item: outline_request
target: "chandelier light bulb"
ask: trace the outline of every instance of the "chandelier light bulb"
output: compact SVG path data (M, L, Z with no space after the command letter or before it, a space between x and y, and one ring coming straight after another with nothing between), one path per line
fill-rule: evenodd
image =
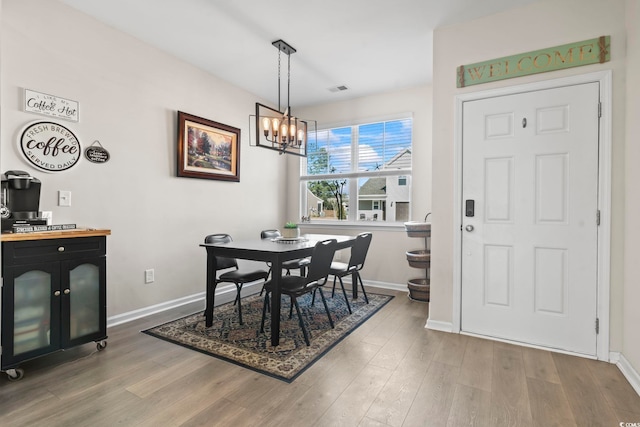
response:
M271 121L268 117L264 117L262 121L263 123L263 129L265 137L268 137L271 130Z

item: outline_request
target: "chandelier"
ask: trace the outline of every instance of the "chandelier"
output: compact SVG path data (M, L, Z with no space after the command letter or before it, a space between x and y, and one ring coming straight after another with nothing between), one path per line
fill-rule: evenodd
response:
M277 40L271 44L278 49L278 109L276 110L260 103L256 103L256 111L255 116L250 116L251 125L255 126L255 146L276 150L281 154L289 153L304 157L307 155L307 147L311 139L312 144L316 142L317 122L312 120L302 120L292 115L290 104L290 56L297 51L283 40ZM281 56L283 52L287 57L287 104L284 113L281 108Z

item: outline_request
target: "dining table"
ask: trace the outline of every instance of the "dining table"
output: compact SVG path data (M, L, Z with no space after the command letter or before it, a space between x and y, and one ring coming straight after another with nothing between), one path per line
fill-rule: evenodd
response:
M233 241L226 243L204 243L199 245L207 250L207 270L206 277L207 287L205 318L205 327L211 327L213 323L214 282L217 274L217 262L216 257L222 257L265 262L271 263L271 277L272 287L270 333L271 346L279 346L280 330L280 316L275 314L280 314L281 298L281 289L280 284L282 276L282 264L286 261L303 258L311 256L316 243L328 239L335 239L337 243L337 250L350 248L355 242L356 236L344 235L316 234L305 234L296 238L281 238L252 239ZM354 288L358 283L353 280Z

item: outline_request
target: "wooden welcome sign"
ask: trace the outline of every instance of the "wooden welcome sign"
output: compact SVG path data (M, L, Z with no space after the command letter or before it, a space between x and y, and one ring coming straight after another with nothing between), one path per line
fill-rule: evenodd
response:
M501 80L568 68L598 63L603 63L610 60L610 36L602 36L597 38L515 55L458 67L457 72L457 88Z

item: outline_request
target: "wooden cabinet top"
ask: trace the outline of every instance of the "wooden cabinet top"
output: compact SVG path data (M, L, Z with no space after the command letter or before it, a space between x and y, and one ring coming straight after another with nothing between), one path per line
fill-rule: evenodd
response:
M58 231L48 231L28 233L6 233L1 234L0 241L4 242L34 240L57 239L66 238L89 237L106 236L111 234L111 230L107 229L87 228L75 228L77 229Z

